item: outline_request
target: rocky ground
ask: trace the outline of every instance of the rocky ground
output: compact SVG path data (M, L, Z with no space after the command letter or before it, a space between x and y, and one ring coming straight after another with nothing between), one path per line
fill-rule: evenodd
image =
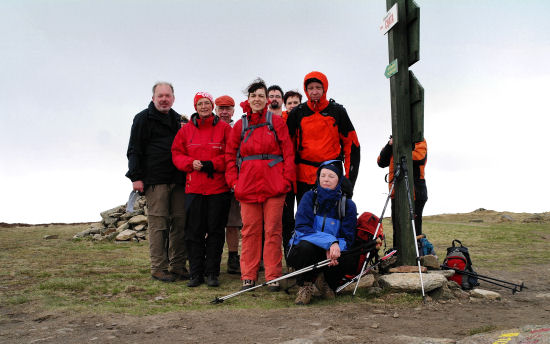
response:
M483 271L478 272L514 281L523 280L528 288L513 295L509 291L485 284L483 288L499 292L502 300L466 299L432 300L416 306L389 304L387 299L396 295L389 294L368 303L362 300L354 303L319 306L313 305L271 310L252 309L230 310L214 305L209 310L178 312L144 317L125 315L75 314L52 312L35 313L30 307L17 313L4 314L0 329L0 341L7 343L102 343L106 342L119 343L330 343L458 343L466 344L483 343L550 343L550 264L526 268L519 272Z

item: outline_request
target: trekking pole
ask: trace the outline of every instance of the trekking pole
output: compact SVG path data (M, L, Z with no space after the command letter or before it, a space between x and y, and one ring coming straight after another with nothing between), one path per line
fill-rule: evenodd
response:
M382 212L372 239L376 241L377 235L377 234L382 223L383 218L389 201L391 197L394 187L395 183L393 182L390 189L388 196L386 199ZM355 287L352 295L354 296L359 285L361 277L364 275L364 271L366 267L371 252L370 250L367 254L360 273L359 272L358 278L356 281L357 283ZM352 280L346 284L346 286L350 284L356 282ZM394 182L399 173L399 171L395 174L394 180ZM340 289L341 288L337 289L337 293Z
M275 279L268 281L256 286L230 294L220 298L216 297L215 299L210 302L213 304L218 304L228 299L249 291L280 281L303 273L315 270L328 265L331 261L331 258L326 260L322 261L293 272L287 274Z
M384 261L388 259L392 256L398 251L396 250L392 250L392 251L380 259L379 261L365 269L365 266L363 266L362 275L360 274L359 274L349 281L344 284L340 286L336 289L336 294L344 289L349 285L356 282L357 280L357 286L359 283L359 281L362 276L363 275L365 275L379 265ZM354 291L354 295L355 294L355 290L358 288L356 287Z
M411 220L412 228L413 240L416 252L416 257L419 273L423 299L425 302L425 294L421 269L419 252L418 250L418 246L416 243L416 232L414 220L414 213L410 191L410 187L408 177L408 171L406 159L404 156L401 159L401 167L403 170L407 194L407 198L409 207L409 212Z
M517 291L521 292L523 288L528 288L526 287L525 287L523 281L521 285L505 281L503 281L486 276L480 275L479 274L468 271L461 270L444 265L441 265L442 268L447 269L453 270L458 273L468 276L474 277L486 282L505 288L510 289L514 295ZM513 286L513 287L506 285L501 284L494 281L493 280L499 281L505 283L507 283ZM516 288L520 288L519 290Z
M327 259L311 265L287 274L275 279L268 281L256 286L227 295L223 297L217 297L209 303L218 304L230 298L237 296L241 294L264 286L292 277L311 271L316 270L329 265L332 260L331 259ZM341 255L342 256L355 253L364 247L364 244L352 250L343 252Z

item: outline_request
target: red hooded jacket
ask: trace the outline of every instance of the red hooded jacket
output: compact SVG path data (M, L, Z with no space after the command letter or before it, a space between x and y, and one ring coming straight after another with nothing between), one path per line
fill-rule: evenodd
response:
M245 142L241 140L242 130L242 119L236 122L232 130L230 138L227 144L226 155L226 178L228 185L234 186L235 196L238 201L246 203L264 203L266 199L284 194L291 190L291 186L295 179L294 153L288 130L282 118L276 115L271 118L276 135L265 125L245 133L248 138ZM267 105L262 113L252 113L247 100L241 104L246 113L249 127L266 122ZM239 170L237 166L237 152L240 146L240 155L244 158L249 156L265 154L282 156L284 160L270 167L269 163L274 160L263 160L257 159L243 161Z
M327 100L328 80L323 73L315 71L304 76L304 90L308 98L307 103L303 103L293 109L288 116L287 123L290 135L295 138L296 146L297 180L307 184L315 184L317 176L316 174L319 164L327 160L340 159L344 162L346 176L354 185L358 174L360 159L360 148L357 135L345 108L332 100ZM316 103L310 99L305 82L310 79L317 79L322 83L324 92L320 100Z
M220 120L217 116L213 115L205 119L200 119L197 113L191 115L191 120L179 130L172 144L172 159L174 164L178 169L187 173L186 184L186 193L193 193L205 195L219 194L230 190L225 181L225 152L227 141L231 132L231 127L225 122ZM209 173L205 171L197 171L193 169L193 160L211 161L213 166L213 173Z

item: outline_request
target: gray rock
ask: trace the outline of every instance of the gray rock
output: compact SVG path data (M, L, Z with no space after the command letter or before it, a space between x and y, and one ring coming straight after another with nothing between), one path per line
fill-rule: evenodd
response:
M397 273L381 276L378 282L382 288L395 291L414 292L418 292L422 290L420 282L420 278L418 273ZM425 293L441 287L447 283L447 279L443 275L437 274L422 274Z
M371 274L367 274L361 278L358 288L368 288L372 286L374 282L374 276ZM356 283L352 283L342 290L342 292L353 292L355 288Z
M473 298L483 299L492 300L499 300L501 299L501 295L499 293L482 289L476 288L471 291L470 294Z
M130 224L127 222L122 223L118 228L117 226L116 232L120 233L124 231L125 230L130 228Z
M140 239L141 240L146 240L147 238L147 233L144 231L139 231L141 232L136 232L136 237Z
M113 230L112 232L107 234L104 236L105 240L109 240L110 241L115 240L116 236L120 233L117 233L117 232Z
M147 217L143 215L138 215L133 217L127 222L132 226L134 226L142 224L147 224Z
M141 209L139 209L132 212L127 212L122 215L121 215L120 219L124 220L128 220L133 217L138 215L142 215L143 214L143 210Z
M136 232L133 230L127 229L116 235L116 240L119 241L126 241L132 239L134 236L135 238Z
M440 288L435 289L428 294L435 300L442 301L455 299L455 295L453 293L446 284Z
M501 215L500 219L502 223L503 222L513 222L514 220L511 216L507 215L503 214L505 215Z
M109 218L117 218L123 214L125 213L125 206L123 205L121 205L114 208L101 212L100 215L104 221L108 219Z
M550 299L550 293L540 293L538 294L534 297L546 299Z
M440 269L440 264L439 264L437 256L431 255L420 256L420 261L421 265L426 267L429 269Z
M383 291L383 289L382 288L373 286L367 289L367 295L371 295L376 296L380 295Z
M93 234L92 237L93 240L102 240L103 238L103 236L102 235L98 233L99 234Z
M59 235L46 235L42 238L46 240L57 239L59 238Z
M135 226L133 229L137 231L143 231L147 229L147 226L145 224L142 224Z
M117 223L118 219L117 217L106 217L104 218L103 219L102 224L106 227L116 226L116 221Z

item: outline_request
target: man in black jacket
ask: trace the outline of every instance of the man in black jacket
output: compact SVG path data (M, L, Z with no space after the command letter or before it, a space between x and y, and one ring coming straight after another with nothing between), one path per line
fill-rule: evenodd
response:
M171 108L175 99L172 85L165 82L159 82L153 86L153 96L148 108L139 113L134 118L127 152L129 171L125 174L132 182L134 190L145 193L147 203L149 239L152 278L166 282L189 278L185 265L187 258L183 237L185 224L185 176L172 163L171 147L174 138L180 128L181 116Z

